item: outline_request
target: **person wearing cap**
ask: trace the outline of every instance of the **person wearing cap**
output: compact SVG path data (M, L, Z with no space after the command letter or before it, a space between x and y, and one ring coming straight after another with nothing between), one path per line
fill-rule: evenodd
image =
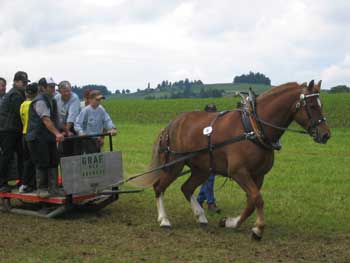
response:
M113 135L116 135L117 131L115 126L112 121L109 115L106 111L100 104L102 99L106 99L98 90L94 90L90 92L90 104L81 111L76 120L74 125L76 132L80 135L92 135L101 134L105 130ZM86 147L85 151L85 153L99 152L103 143L103 140L99 139L98 140L94 140L94 144L82 144L83 147Z
M89 89L85 90L84 89L83 95L83 99L85 100L81 101L80 107L81 105L81 110L83 109L90 104L90 96L91 90Z
M14 77L13 88L7 93L5 95L0 106L0 192L9 192L11 189L8 184L8 180L7 175L10 161L12 160L15 153L17 154L17 166L18 174L21 175L22 171L22 147L21 143L22 129L22 124L20 118L20 107L25 98L24 90L28 83L29 82L27 73L19 70Z
M38 84L34 82L28 85L25 90L26 99L21 105L20 110L20 114L23 127L23 138L22 142L23 148L23 174L21 180L21 185L19 189L19 193L25 193L32 192L35 187L35 166L30 155L27 143L25 140L25 136L27 132L29 119L29 108L32 101L37 95L38 91Z
M61 124L66 135L67 136L71 136L75 135L74 128L74 123L77 117L80 112L80 102L79 98L76 94L72 92L71 84L67 81L61 81L58 86L59 93L55 95L55 100L57 101L57 105ZM75 141L71 140L62 142L63 156L69 156L74 155L74 145Z
M208 211L212 213L219 213L221 212L220 208L218 208L216 204L214 192L215 174L211 173L208 178L206 182L202 185L199 193L197 199L198 203L203 207L204 200L205 201L206 201L208 207ZM207 112L216 112L217 108L215 104L209 104L207 105L206 105L204 110Z
M63 142L64 136L59 129L59 117L57 109L57 104L54 98L56 84L52 78L43 78L39 80L43 92L37 95L33 100L29 108L29 117L27 133L25 137L29 150L30 155L36 167L36 176L37 193L39 197L46 198L55 195L55 196L64 194L58 186L58 171L59 157L56 143Z
M6 79L5 79L1 77L0 78L0 105L2 101L4 97L4 96L6 93L6 86L7 84Z

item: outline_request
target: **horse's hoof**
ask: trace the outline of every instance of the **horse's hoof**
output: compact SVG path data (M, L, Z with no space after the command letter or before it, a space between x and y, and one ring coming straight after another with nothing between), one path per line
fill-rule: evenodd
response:
M208 225L208 223L199 223L199 226L202 228L206 228Z
M219 222L219 227L226 227L226 219L228 218L222 218Z
M172 229L171 225L161 225L160 228L166 230L171 230Z
M263 236L260 236L254 232L252 232L251 239L255 241L261 241L262 237Z

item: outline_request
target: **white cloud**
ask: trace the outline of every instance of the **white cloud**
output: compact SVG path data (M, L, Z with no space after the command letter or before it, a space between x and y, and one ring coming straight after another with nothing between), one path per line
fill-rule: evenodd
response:
M350 1L326 1L306 0L286 1L274 0L266 1L192 0L184 1L148 0L142 1L138 0L98 1L90 0L68 1L13 0L0 2L2 13L0 17L0 74L10 79L17 70L26 70L34 80L44 75L52 75L56 80L67 79L79 85L91 83L105 84L112 89L128 88L134 90L145 87L149 81L153 86L165 79L173 81L183 78L201 79L206 83L232 81L233 75L245 73L251 70L266 73L275 84L291 81L305 81L323 78L325 87L341 83L349 84L350 38L346 36L350 21L346 10L350 10Z
M341 62L337 64L333 64L328 67L324 69L321 75L324 80L331 86L342 85L344 84L349 85L350 81L350 54L347 54L342 62Z

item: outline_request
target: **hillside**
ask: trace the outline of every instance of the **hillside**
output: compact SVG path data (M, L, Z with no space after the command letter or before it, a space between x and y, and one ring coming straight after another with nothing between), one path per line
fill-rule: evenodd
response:
M245 84L219 83L212 84L194 85L190 90L196 94L200 94L201 89L208 90L208 89L215 90L224 90L223 97L231 96L237 91L247 91L251 86L253 90L258 93L262 93L271 87L271 86L259 84ZM163 91L157 91L159 90L151 91L147 91L143 90L139 92L130 93L130 94L118 95L114 94L110 96L113 98L120 99L125 99L136 98L143 99L148 96L151 96L155 98L164 98L165 96L170 97L171 91L176 93L182 90L177 88L172 88L171 90Z

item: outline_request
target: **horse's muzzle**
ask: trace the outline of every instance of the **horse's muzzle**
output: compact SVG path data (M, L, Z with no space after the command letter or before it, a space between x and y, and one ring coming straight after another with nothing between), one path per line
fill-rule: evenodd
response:
M331 137L329 132L325 132L327 133L323 134L321 141L323 144L327 143L327 142L330 138Z
M327 132L329 131L323 133L317 132L317 134L318 135L314 136L313 135L315 142L322 144L326 144L327 142L330 138L331 137L330 132Z

